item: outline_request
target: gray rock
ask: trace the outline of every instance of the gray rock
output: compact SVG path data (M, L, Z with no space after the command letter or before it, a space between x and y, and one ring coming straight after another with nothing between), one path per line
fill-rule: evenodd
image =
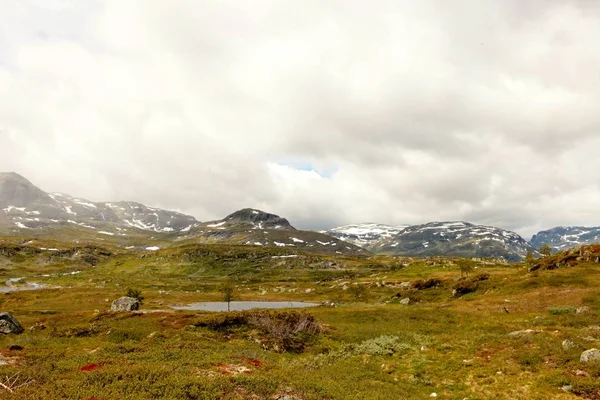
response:
M508 334L508 336L514 338L526 336L537 333L539 333L539 331L534 330L530 329L526 329L528 330L514 331Z
M2 312L4 313L0 313L0 333L7 334L21 334L24 330L23 328L16 318L14 318L11 314L7 312Z
M410 288L411 282L407 281L408 282L401 282L400 284L400 288L406 289Z
M134 311L140 309L140 302L138 299L130 297L122 297L112 302L111 311Z
M585 363L593 361L600 361L600 350L594 348L587 350L583 351L580 357L580 361Z
M587 306L583 306L576 309L576 314L587 313L591 311L590 307Z
M403 305L409 305L411 301L410 298L405 298L401 300L400 299L400 304Z
M565 385L561 387L561 390L565 392L571 392L573 389L572 385Z
M562 342L562 346L564 350L569 350L574 348L578 346L572 341L568 339L566 339Z
M596 361L600 361L600 350L596 349L590 349L581 353L581 357L580 357L579 361L584 362Z

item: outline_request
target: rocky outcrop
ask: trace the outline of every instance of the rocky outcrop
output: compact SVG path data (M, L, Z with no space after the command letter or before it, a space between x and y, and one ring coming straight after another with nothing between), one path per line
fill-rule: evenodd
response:
M131 297L122 297L112 302L111 311L124 312L139 310L141 304L139 300L135 298Z
M16 318L7 312L2 312L4 313L0 313L0 333L5 334L18 334L23 333L24 329Z

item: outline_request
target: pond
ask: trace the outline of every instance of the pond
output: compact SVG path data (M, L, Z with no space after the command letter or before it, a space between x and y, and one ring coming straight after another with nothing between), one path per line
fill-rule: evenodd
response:
M7 286L0 286L0 293L8 293L20 291L24 291L35 290L43 289L47 286L40 284L39 284L32 282L28 282L24 285L16 286L11 285Z
M281 301L277 302L273 301L232 301L230 304L230 311L240 311L254 309L274 309L297 308L305 308L319 306L319 303L314 303L291 301ZM171 308L178 310L210 311L215 312L223 312L228 311L228 306L227 302L200 302L182 306L171 306Z

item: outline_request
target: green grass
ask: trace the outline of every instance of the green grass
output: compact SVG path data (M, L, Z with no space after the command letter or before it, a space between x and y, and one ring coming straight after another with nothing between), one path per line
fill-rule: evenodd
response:
M2 399L273 399L285 395L298 399L351 399L428 398L433 391L442 399L521 399L578 398L558 388L572 384L573 392L584 398L594 398L600 390L600 364L581 364L578 357L583 348L599 347L597 264L585 263L569 268L528 272L519 264L474 263L468 278L459 281L461 260L440 258L427 260L378 257L339 257L304 253L295 258L279 258L289 252L270 248L194 244L168 248L154 253L130 251L109 244L101 248L111 253L92 266L68 253L57 256L30 248L73 248L73 244L38 240L17 256L0 256L0 279L23 276L32 281L49 285L45 290L0 294L0 309L14 314L27 330L21 335L0 335L0 352L11 364L0 367L0 377L17 375L21 382L32 382L11 392L0 391ZM294 352L275 351L268 341L272 334L231 315L173 311L168 305L223 299L218 289L224 281L235 284L235 300L276 300L333 301L337 306L308 309L323 329ZM143 313L108 313L111 301L126 294L127 288L139 289L144 297ZM461 296L453 295L458 282L476 282L476 290ZM417 290L400 283L436 279L434 286ZM583 304L592 307L591 313L579 314L570 311ZM531 328L534 333L514 338L507 333ZM564 351L562 340L571 339L579 347ZM413 301L408 307L397 303L405 296ZM490 276L484 281L476 277L485 272ZM14 345L22 346L23 350L7 350ZM75 275L63 275L74 270L82 271ZM366 289L351 289L356 284Z

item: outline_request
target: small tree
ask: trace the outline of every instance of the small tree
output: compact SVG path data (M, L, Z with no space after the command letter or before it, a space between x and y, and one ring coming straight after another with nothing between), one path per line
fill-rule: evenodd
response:
M544 256L549 256L552 252L552 247L547 244L543 244L539 249L538 252Z
M527 266L531 266L534 264L535 260L535 259L531 251L528 251L528 252L525 258L525 262Z
M230 310L230 304L234 297L235 292L235 288L232 282L226 282L220 287L220 291L223 295L223 298L226 303L227 301L227 305L228 313Z
M355 300L357 302L360 298L361 299L365 300L367 296L367 288L365 285L357 284L353 284L348 287L348 291L351 293Z
M127 288L125 296L128 297L134 298L138 300L141 306L143 303L144 297L139 289Z
M460 270L461 274L461 277L466 276L468 277L469 271L470 273L473 269L473 267L470 263L464 262L460 262L459 265Z

